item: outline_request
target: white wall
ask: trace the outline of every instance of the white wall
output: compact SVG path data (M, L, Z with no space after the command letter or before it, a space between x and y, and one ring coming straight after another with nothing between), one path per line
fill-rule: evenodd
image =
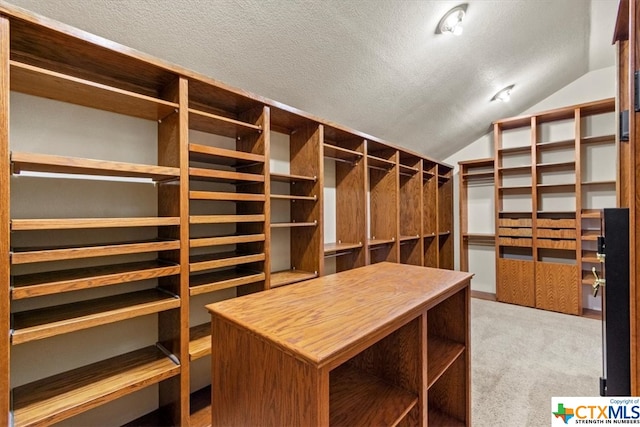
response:
M565 87L520 114L530 114L567 106L614 97L616 92L616 68L613 66L589 72ZM454 189L454 229L457 237L460 233L459 214L459 196L458 191L459 185L458 162L463 161L494 156L493 132L489 132L483 136L443 161L455 166L454 175L455 182ZM493 249L484 245L471 245L469 252L469 259L470 271L477 274L472 281L472 289L485 292L495 293L495 262L488 262L490 257L486 253L490 251L495 256ZM459 252L460 254L459 239L455 239L455 267L459 269ZM599 309L599 301L587 300L584 306ZM493 222L493 210L487 215L486 222ZM485 211L477 211L480 216ZM518 96L516 91L512 96Z

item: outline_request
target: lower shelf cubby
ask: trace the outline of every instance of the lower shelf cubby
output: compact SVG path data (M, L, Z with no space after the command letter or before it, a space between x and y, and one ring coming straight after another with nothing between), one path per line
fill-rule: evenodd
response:
M428 425L431 427L447 427L464 426L468 425L467 403L465 399L455 399L451 396L462 396L466 394L467 372L465 361L465 354L463 350L448 368L428 389Z
M418 402L418 396L391 384L375 376L362 371L347 364L334 369L330 375L330 425L337 426L358 426L377 425L396 426Z
M26 426L56 423L88 410L179 374L181 367L158 346L150 346L65 372L14 388L12 392L14 426Z

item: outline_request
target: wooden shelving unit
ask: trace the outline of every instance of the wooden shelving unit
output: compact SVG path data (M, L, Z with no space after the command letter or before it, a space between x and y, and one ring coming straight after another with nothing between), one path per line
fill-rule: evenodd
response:
M438 198L437 202L438 210L438 267L453 270L454 266L454 258L453 253L454 249L453 236L453 218L450 214L453 209L453 168L449 166L437 164L438 178Z
M582 314L587 295L583 295L583 285L588 284L587 273L594 258L592 232L588 227L589 218L598 209L615 205L617 191L615 137L609 133L614 129L614 100L608 99L521 117L497 121L494 125L496 157L496 223L499 227L496 241L497 285L497 299L501 301L578 315Z
M207 306L211 313L213 335L225 337L213 362L212 394L217 411L212 411L213 425L249 425L265 423L276 425L420 425L428 413L432 426L470 425L469 332L469 287L470 274L384 262L301 283L288 292L277 290L259 298L225 301ZM262 362L249 374L246 368L248 348L259 348ZM248 396L242 409L231 405L242 395ZM301 330L307 331L307 339L298 339ZM267 391L272 398L268 401L262 397ZM312 404L302 404L302 398L311 400ZM386 278L382 283L375 279L382 275ZM324 392L318 389L319 384L325 384ZM332 292L324 291L329 285ZM328 413L328 420L321 416Z
M323 151L325 170L329 167L335 177L335 182L333 186L335 193L334 200L325 197L324 204L325 218L335 218L335 236L330 236L328 242L326 234L324 243L325 265L333 262L334 270L338 272L364 266L369 263L369 252L367 248L367 183L366 179L368 175L366 157L365 139L353 134L332 126L325 126L325 141L323 145ZM325 180L325 193L329 190L327 181Z
M408 153L401 153L399 155L399 220L400 262L404 264L420 265L424 265L423 258L424 254L421 236L423 228L422 214L423 210L422 189L422 158Z
M0 7L0 61L8 72L0 74L0 205L0 281L7 284L0 296L7 315L2 323L0 378L0 410L13 416L15 426L54 423L73 417L99 417L88 410L120 398L133 417L154 424L189 426L211 418L208 387L191 393L196 371L191 362L211 356L211 328L201 318L204 304L324 276L326 264L339 273L382 261L451 268L453 264L451 167L370 136L162 61L120 45L3 3ZM31 372L25 365L24 352L45 352L55 340L69 365L61 375L55 360L43 362L44 369ZM288 172L272 170L274 132L288 137ZM114 325L135 333L135 338L119 338L107 333L103 345L89 346L75 337L87 333L98 334ZM153 414L141 415L135 392L156 384L159 407ZM52 119L35 122L22 109L9 107L23 99L50 108ZM417 393L408 400L401 396L396 420L416 419ZM48 136L45 144L24 135L29 126ZM325 237L328 208L335 218L335 236ZM274 268L273 257L288 253L291 265ZM325 185L325 163L335 172L335 188ZM273 234L290 235L288 247L279 246ZM275 217L274 212L286 205L287 218ZM327 204L324 193L335 191L334 204ZM363 386L378 390L379 382L365 380ZM82 123L84 112L99 126ZM74 124L87 132L67 132ZM110 128L121 134L100 135Z
M484 158L475 160L459 162L459 195L460 247L460 271L469 271L469 244L495 244L495 233L469 233L469 190L471 186L486 185L494 186L495 178L494 158Z
M370 264L384 261L399 262L399 247L398 243L399 231L399 180L398 151L385 145L368 140L366 146L369 189L369 236L368 243Z
M271 229L283 229L289 236L289 251L290 264L285 270L279 271L271 264L271 277L269 287L273 288L295 283L321 275L324 267L323 232L323 165L322 146L324 138L324 126L309 122L292 124L287 128L289 160L289 174L271 172L270 177L273 182L284 183L284 189L273 187L270 195L272 200L285 204L288 220L283 221L272 218ZM286 124L281 124L275 127L281 128Z

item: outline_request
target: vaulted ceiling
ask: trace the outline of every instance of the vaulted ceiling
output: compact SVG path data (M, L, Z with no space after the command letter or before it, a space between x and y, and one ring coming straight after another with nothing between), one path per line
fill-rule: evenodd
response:
M591 70L614 65L614 52L611 42L617 0L469 0L462 36L434 34L441 16L461 1L370 0L10 0L13 4L99 35L230 84L441 160L486 133L493 120L518 114ZM496 91L510 84L516 84L510 103L489 102Z

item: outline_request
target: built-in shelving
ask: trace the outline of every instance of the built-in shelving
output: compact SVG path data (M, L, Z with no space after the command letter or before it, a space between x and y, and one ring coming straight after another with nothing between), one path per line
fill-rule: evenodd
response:
M55 306L21 312L13 313L13 331L11 335L11 340L13 345L46 338L57 335L141 316L179 307L181 303L176 295L171 295L158 289L152 289L130 293L117 295L98 299Z
M178 375L181 366L157 346L150 346L105 360L33 382L13 389L13 417L15 426L28 426L46 423L55 423L148 386Z
M271 283L270 281L271 288L274 288L291 284L314 278L319 275L315 272L309 272L298 270L286 270L284 271L272 272L271 275Z
M248 270L238 268L236 269L230 269L195 275L191 276L189 292L191 296L203 294L240 286L259 282L265 280L265 273L260 271ZM260 256L256 260L262 260Z
M501 301L571 314L582 314L583 302L594 303L593 298L582 294L583 272L595 258L590 255L594 249L596 235L586 222L598 217L584 214L584 210L597 209L615 204L617 185L615 178L615 136L609 132L615 128L612 112L616 109L612 98L605 100L571 106L515 119L498 120L494 124L496 163L496 221L499 225L495 243L497 262L497 300ZM598 135L606 127L605 136Z
M190 328L189 333L189 358L193 361L211 354L211 323L205 323Z
M12 173L19 174L26 171L33 172L63 174L72 174L106 176L130 178L144 178L156 181L178 178L179 174L178 168L128 163L63 156L20 152L13 151L11 157Z
M121 264L79 268L18 275L12 277L11 298L15 300L56 294L66 292L93 288L149 279L176 275L180 273L180 266L161 260L156 260Z
M190 408L191 362L211 353L211 333L194 310L205 302L260 291L383 261L452 268L452 168L389 143L194 73L3 3L0 32L7 43L0 43L0 60L8 71L0 77L0 117L11 118L12 130L0 123L0 155L6 180L0 177L0 221L8 232L0 237L0 278L11 315L4 318L5 339L0 343L0 351L8 354L12 345L23 345L0 372L0 410L14 415L15 425L53 424L160 382L150 393L166 406L157 410L157 424L187 425L195 419L210 419L211 408L201 402ZM65 123L67 112L60 115L59 134L48 130L46 121L28 122L49 139L45 142L24 138L24 110L9 108L20 96L55 110L55 102L96 119L95 133L80 117ZM60 371L48 362L36 380L21 367L23 353L47 348L52 340L73 344L59 347L73 369L53 377L46 373ZM120 338L105 334L104 345L87 347L75 338L80 330L99 333L117 321L132 331L120 347ZM116 144L105 129L123 118L108 113L122 114L136 132L118 135ZM279 164L276 133L289 142L289 165ZM61 193L60 203L49 203L47 191L34 192L28 187L40 182ZM325 236L326 209L335 209L335 235ZM126 411L140 411L135 395L122 399ZM335 173L334 189L325 185L325 166ZM290 266L273 263L272 255L289 254ZM65 129L73 120L81 120L78 133ZM110 357L157 341L163 344ZM149 320L153 331L131 325ZM335 199L325 203L325 195L335 190ZM276 235L287 240L288 248L276 241ZM88 365L75 360L103 360ZM128 126L113 126L119 132L127 132ZM101 418L96 411L82 416Z

